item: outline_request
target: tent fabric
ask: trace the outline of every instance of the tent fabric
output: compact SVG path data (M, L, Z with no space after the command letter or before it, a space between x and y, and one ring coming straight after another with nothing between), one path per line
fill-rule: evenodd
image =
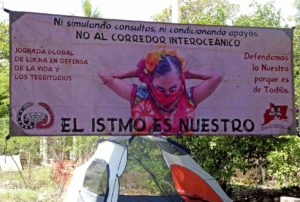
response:
M208 201L231 201L212 176L202 169L189 155L184 149L173 143L168 141L166 137L142 136L137 136L133 137L127 136L118 137L114 136L107 140L98 143L98 147L93 155L87 162L75 169L73 178L64 201L69 201L118 202L128 201L133 202L147 202L158 201L167 202L172 201L176 202L183 201L190 202L195 201L190 198L182 196L190 194L199 196L201 191L201 197L205 196Z
M207 184L214 189L216 193L221 197L223 201L232 201L222 189L213 177L199 166L189 155L180 156L176 155L173 155L164 151L163 150L163 154L167 163L170 168L172 164L179 165L186 167L199 176L203 179L204 179Z
M17 171L22 170L22 167L20 159L20 155L5 156L1 155L0 158L0 170L3 171Z
M95 159L90 165L87 170L85 176L83 184L83 187L87 190L100 196L102 196L102 198L106 198L107 197L107 193L109 193L108 187L110 187L107 185L108 181L109 171L109 167L107 163L103 160L97 159Z
M171 173L169 168L165 162L160 145L163 142L155 141L150 141L144 138L135 138L130 144L128 148L128 156L126 170L120 178L121 183L120 186L120 194L135 195L165 195L163 196L177 195L176 190L172 182L172 178Z
M104 202L106 201L106 197L102 195L103 196L99 195L98 195L83 188L83 189L80 190L78 200L75 201L78 202L87 202L91 201L96 202Z
M91 158L84 164L75 169L74 176L71 183L67 193L66 199L63 201L68 201L73 202L78 200L84 196L80 195L81 192L84 187L84 181L86 177L86 173L88 169L95 160L101 160L105 161L108 165L109 172L108 183L107 182L108 191L105 196L107 201L117 201L118 194L119 190L117 176L121 176L124 170L126 165L127 155L127 148L117 144L110 141L105 141L100 143L97 149ZM84 189L85 195L86 196L88 195L87 193L89 190ZM94 196L90 193L89 196ZM96 199L91 201L97 201Z
M176 189L179 194L183 198L185 202L194 202L204 200L202 201L207 201L222 202L221 198L220 198L214 190L207 184L205 180L200 177L195 173L187 168L184 167L179 165L173 164L171 166L171 171ZM188 183L185 182L190 182Z

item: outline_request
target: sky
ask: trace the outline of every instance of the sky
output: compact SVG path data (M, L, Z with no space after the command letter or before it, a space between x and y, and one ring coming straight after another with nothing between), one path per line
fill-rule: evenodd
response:
M133 20L142 21L152 21L151 17L161 12L165 8L171 5L173 0L90 0L94 8L98 7L102 15L102 18L115 19ZM44 13L58 14L67 15L82 15L81 6L82 0L0 0L0 6L10 10L17 11L24 11ZM274 0L276 7L281 9L282 14L290 26L293 26L293 22L287 19L296 13L296 11L293 5L294 0ZM229 0L230 2L235 3L240 5L240 9L243 14L249 12L248 4L253 0ZM1 20L8 19L8 14L1 10L0 13ZM269 1L267 0L257 0L260 4Z

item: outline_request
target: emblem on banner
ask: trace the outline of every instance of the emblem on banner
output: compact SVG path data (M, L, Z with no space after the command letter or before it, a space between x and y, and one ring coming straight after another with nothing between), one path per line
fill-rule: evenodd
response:
M33 111L29 109L35 106L33 102L26 102L20 109L17 114L17 121L20 126L21 127L25 129L35 129L33 128L42 129L47 129L52 127L54 123L55 117L53 112L48 104L41 102L37 104L40 106L41 111Z
M272 103L270 103L268 108L265 111L263 117L264 117L264 121L261 125L264 127L262 128L270 128L265 126L268 124L273 123L278 120L281 121L285 121L289 118L287 116L287 112L288 106L286 105L276 105ZM273 127L284 127L283 125L277 124L272 124Z

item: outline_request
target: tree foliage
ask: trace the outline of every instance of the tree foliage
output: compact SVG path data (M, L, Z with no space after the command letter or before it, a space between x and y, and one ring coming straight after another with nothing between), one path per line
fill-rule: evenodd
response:
M225 25L227 20L231 19L232 17L236 15L236 12L238 8L238 6L234 4L230 3L226 0L185 0L182 5L180 11L181 9L181 14L180 18L182 23L204 24L219 25Z
M233 25L240 26L261 27L280 27L281 25L281 20L282 18L280 10L274 7L273 1L272 1L265 4L260 4L256 1L253 1L249 6L249 7L254 9L254 12L250 14L243 14L233 21Z
M180 4L180 22L188 24L202 24L221 25L225 25L227 20L228 20L235 16L238 9L237 5L230 3L226 0L183 0ZM171 13L172 15L171 7L165 9L162 13L157 15L153 17L155 21L166 22L171 22Z
M8 61L9 57L9 37L8 39L9 33L9 28L7 23L5 22L0 22L0 118L7 118L8 116L9 95L9 65Z
M300 24L300 0L294 0L294 4L297 10L297 12L294 18L298 25Z
M84 16L86 17L99 18L101 15L100 10L98 8L94 9L93 8L91 3L90 0L83 0L82 3L82 8Z
M269 165L267 169L267 174L276 180L279 185L284 187L289 186L298 186L300 183L300 144L299 137L295 136L291 137L280 137L280 139L285 139L286 143L287 144L282 144L282 146L281 147L276 149L276 150L271 151L267 157L268 162L269 160Z
M9 72L8 63L5 59L4 61L0 62L0 119L6 118L8 117L9 109L8 111L9 105Z
M8 91L4 91L9 89L4 86L7 86L8 80L8 70L9 62L8 64L9 56L9 28L8 23L4 21L0 21L0 73L1 79L2 79L0 83L1 86L0 91L1 89L1 94L0 96L3 96L3 94L7 94L8 96ZM2 98L1 100L0 99L2 105ZM0 116L0 117L4 117L2 116Z
M8 60L9 56L9 37L8 39L9 33L9 28L7 23L5 22L1 22L0 20L0 61L4 60Z
M8 40L9 42L8 36L9 28L7 23L5 22L0 22L0 137L3 141L0 141L0 149L4 150L5 146L5 142L4 141L5 137L8 133L8 125L9 105L9 65L8 61L9 57L9 45Z

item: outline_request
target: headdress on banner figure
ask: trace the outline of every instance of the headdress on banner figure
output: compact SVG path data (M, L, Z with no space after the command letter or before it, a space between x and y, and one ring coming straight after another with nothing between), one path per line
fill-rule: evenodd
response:
M184 74L186 70L186 61L181 57L177 55L177 51L175 50L168 50L165 48L159 48L158 50L152 51L148 53L145 57L141 59L137 65L138 68L139 80L144 83L148 85L152 82L153 78L153 73L154 73L156 69L158 64L163 60L165 56L171 56L176 57L176 58L180 63L182 75L184 75Z

